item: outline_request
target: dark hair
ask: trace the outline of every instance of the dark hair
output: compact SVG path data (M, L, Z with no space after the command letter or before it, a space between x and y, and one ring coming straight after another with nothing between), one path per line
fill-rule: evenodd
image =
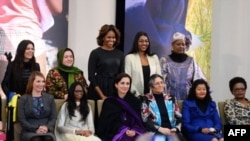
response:
M128 91L127 94L132 94L133 95L136 93L131 93L132 78L130 77L131 76L126 73L122 72L122 73L117 74L115 78L114 79L113 89L113 93L115 97L118 97L118 92L116 86L115 88L115 84L118 84L121 80L121 79L125 78L129 78L130 82L130 86Z
M138 53L139 49L138 44L139 38L142 36L146 36L148 39L149 43L148 47L145 52L145 54L149 55L150 56L154 55L154 53L151 53L150 40L148 34L145 32L140 31L139 33L138 31L134 38L132 47L130 52L128 53L130 54L134 53Z
M26 88L26 94L31 94L33 89L33 83L36 77L37 76L42 77L44 80L45 82L45 78L43 74L39 71L34 71L30 74L29 78Z
M68 107L69 115L70 119L75 116L74 112L77 107L75 99L75 94L74 96L76 86L78 86L78 85L82 87L83 92L83 96L81 100L80 101L80 112L82 116L82 120L86 120L87 117L90 111L90 110L88 106L87 100L87 96L84 90L84 88L80 82L74 82L74 84L73 82L69 88L68 93L68 97L66 101L68 102L67 109Z
M114 46L115 48L118 44L119 46L121 35L120 31L113 25L110 25L106 24L104 25L103 25L99 31L99 34L97 38L97 43L99 46L103 46L103 41L104 43L103 39L107 34L109 31L113 31L115 33L116 39L116 43L115 41Z
M197 100L196 93L196 89L198 85L203 84L205 85L207 92L206 97L205 95L204 101L208 103L208 102L212 101L212 99L210 93L211 93L209 85L208 85L207 81L206 81L203 79L199 79L195 80L192 84L191 89L190 87L187 99L190 100Z
M15 59L14 57L13 64L13 71L14 69L16 73L21 74L23 73L23 69L24 55L28 45L31 44L32 44L34 49L35 49L35 47L34 43L30 40L22 40L18 45L16 52ZM34 71L36 68L36 60L34 56L34 54L30 60L29 59L29 64L31 64L31 71Z
M153 74L152 76L151 74L148 85L149 87L153 87L154 85L155 79L157 78L161 78L164 82L164 79L161 75L157 74Z
M235 85L235 84L240 83L242 83L244 86L246 90L247 88L247 84L244 78L240 77L236 77L232 78L229 82L229 87L231 92L232 92Z
M192 43L192 39L190 35L185 35L185 39L186 51L188 51L190 47L190 46Z

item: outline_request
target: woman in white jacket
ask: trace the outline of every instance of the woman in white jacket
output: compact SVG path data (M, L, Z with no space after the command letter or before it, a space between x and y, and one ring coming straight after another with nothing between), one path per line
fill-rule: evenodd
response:
M136 96L145 95L143 94L149 93L149 89L148 85L149 79L152 74L160 74L161 76L161 69L158 56L150 51L150 41L148 36L147 33L143 32L139 32L135 35L132 48L130 52L126 55L125 60L125 72L131 76L133 80L132 82L131 89L132 91L136 92Z

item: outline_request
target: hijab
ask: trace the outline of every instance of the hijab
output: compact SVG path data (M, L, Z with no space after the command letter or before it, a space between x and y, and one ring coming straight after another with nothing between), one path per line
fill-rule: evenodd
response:
M80 68L74 67L74 61L71 67L65 66L63 63L63 58L64 54L66 51L70 51L72 53L73 57L74 60L74 55L73 50L72 50L69 48L62 48L64 49L60 49L57 54L57 65L56 69L58 69L64 72L67 72L68 74L68 87L75 81L74 79L74 75L77 74L83 73L82 70L78 69Z

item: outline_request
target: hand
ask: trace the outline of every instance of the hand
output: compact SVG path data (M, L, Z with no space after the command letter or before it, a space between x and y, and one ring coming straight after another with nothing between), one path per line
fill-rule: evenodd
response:
M86 136L87 137L93 134L92 133L90 130L76 130L75 133L77 135Z
M126 133L127 136L130 137L134 137L136 134L134 130L127 130Z
M40 127L36 130L36 133L44 134L48 132L48 130L47 126L43 125L42 126L38 126Z
M65 94L64 97L65 100L67 100L68 96L68 94Z
M169 130L173 133L177 132L177 129L175 128L173 128Z
M158 129L159 132L165 135L172 135L173 134L169 128L161 127Z
M209 128L202 128L201 132L205 134L209 134L210 132Z

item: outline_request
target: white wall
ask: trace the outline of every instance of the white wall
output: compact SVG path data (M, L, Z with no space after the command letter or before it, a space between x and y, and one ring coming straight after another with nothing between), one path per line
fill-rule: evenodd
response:
M211 73L211 81L212 97L217 101L226 99L232 97L228 86L228 81L235 76L242 76L250 83L250 74L249 76L250 68L250 46L248 42L250 38L250 15L249 17L250 9L250 0L213 0L213 19L212 28ZM89 54L92 49L97 47L96 38L98 34L98 31L103 24L115 24L115 0L70 0L69 15L69 47L74 50L76 57L75 65L84 70L85 75L87 78L87 65ZM250 95L246 95L249 99Z
M69 30L68 47L73 49L75 54L75 66L79 67L80 68L84 71L84 75L87 80L88 74L87 68L89 55L91 51L91 50L98 47L96 40L97 35L98 36L100 27L105 24L115 24L115 14L116 0L69 0Z
M213 15L212 32L211 71L211 87L214 92L211 94L216 101L223 100L227 98L233 98L229 90L229 81L232 77L237 76L241 76L245 78L250 86L250 74L249 76L250 68L250 48L249 44L250 34L250 15L249 17L250 9L250 0L213 0ZM247 97L250 98L250 97L247 93Z

